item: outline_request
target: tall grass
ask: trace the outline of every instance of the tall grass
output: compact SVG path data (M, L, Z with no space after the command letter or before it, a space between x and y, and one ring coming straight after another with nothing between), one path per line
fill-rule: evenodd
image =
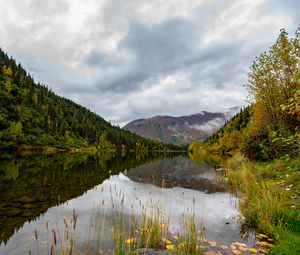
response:
M195 255L199 255L203 254L204 242L204 231L202 227L200 230L197 230L195 222L195 216L193 213L192 215L185 218L183 218L183 233L178 233L178 245L176 249L175 250L175 254L178 255L188 255L190 254Z
M195 216L194 214L184 217L182 223L183 231L178 233L178 235L174 237L169 231L169 220L157 209L148 216L143 212L141 219L133 219L134 225L127 229L124 229L124 225L122 222L122 215L119 219L118 223L113 226L114 240L114 255L122 255L137 254L138 249L145 252L150 249L161 250L171 250L172 254L183 255L199 255L203 254L203 245L204 235L203 229L198 230L195 223Z
M63 224L62 229L57 226L51 226L48 220L47 220L45 225L46 229L46 241L47 245L46 250L46 254L53 255L57 254L64 255L69 255L73 254L75 232L77 221L78 216L74 209L72 217L69 222L65 215L63 218ZM36 254L45 254L40 252L39 241L40 241L38 232L35 228L34 233L34 237L36 244ZM33 254L31 250L29 250L29 254Z
M297 250L286 248L293 246L286 244L297 242L300 247L300 222L299 211L290 208L288 203L290 198L287 195L286 190L281 188L277 183L285 183L285 181L279 182L278 176L287 176L286 171L292 163L281 161L272 162L267 164L256 163L247 161L242 156L238 155L227 161L229 183L232 190L237 194L240 199L239 208L245 218L244 224L245 226L267 234L276 239L278 244L271 249L271 254L298 254L300 248ZM281 250L284 245L284 251Z
M266 180L266 176L272 176L272 174L265 171L265 169L259 167L253 163L244 161L236 158L228 163L229 168L228 175L231 189L238 194L240 201L239 206L242 213L246 217L246 222L249 227L253 227L269 233L273 226L276 225L284 224L283 220L284 208L284 203L281 194L276 191L273 185Z

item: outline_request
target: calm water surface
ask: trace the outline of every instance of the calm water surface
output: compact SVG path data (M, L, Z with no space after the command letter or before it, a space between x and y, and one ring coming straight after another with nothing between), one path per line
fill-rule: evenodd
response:
M243 241L240 236L239 223L240 216L237 209L237 199L228 192L223 178L217 175L213 167L202 161L198 164L183 156L175 156L171 158L141 157L134 156L118 157L111 154L88 155L82 154L58 154L56 155L34 155L17 158L10 158L1 161L0 174L0 254L35 254L49 254L51 242L51 233L52 229L63 236L63 221L64 217L70 225L74 209L78 217L77 224L74 234L75 246L75 254L94 254L97 250L102 249L108 254L112 254L112 223L116 214L122 213L126 221L130 222L131 216L140 217L143 209L149 214L158 208L170 221L170 231L174 234L181 230L181 221L183 217L195 213L195 222L198 227L204 226L206 239L216 240L218 244L229 244L234 241ZM250 239L245 242L251 245L254 240ZM38 236L38 243L35 239L35 230Z

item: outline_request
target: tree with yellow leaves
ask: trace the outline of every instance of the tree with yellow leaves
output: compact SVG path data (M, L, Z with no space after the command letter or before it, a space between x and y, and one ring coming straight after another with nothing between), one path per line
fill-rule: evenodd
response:
M300 27L296 33L295 38L289 39L286 31L282 29L276 43L271 47L270 51L264 53L254 61L249 74L248 87L250 98L254 104L254 123L255 131L258 131L265 127L269 127L283 125L288 128L294 127L297 121L294 116L286 114L281 110L281 105L286 105L294 95L294 91L300 89L300 56L299 37Z

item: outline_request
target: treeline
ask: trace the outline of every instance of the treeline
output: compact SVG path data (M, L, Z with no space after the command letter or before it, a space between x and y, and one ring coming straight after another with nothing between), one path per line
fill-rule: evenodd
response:
M157 141L144 138L112 125L86 108L79 105L63 97L57 95L53 92L47 86L35 83L33 79L24 69L24 68L0 49L0 150L8 150L17 149L21 146L25 145L32 146L51 146L60 148L81 147L96 146L98 149L129 150L141 151L146 150L153 150L180 149L180 147L172 144L163 144Z
M265 161L280 157L296 157L300 155L300 27L296 32L294 38L289 38L286 31L282 29L276 43L272 46L268 52L265 52L255 59L248 75L248 88L251 105L240 112L228 122L217 132L208 139L205 144L205 148L210 151L216 151L225 154L239 150L248 158L252 160L260 160Z

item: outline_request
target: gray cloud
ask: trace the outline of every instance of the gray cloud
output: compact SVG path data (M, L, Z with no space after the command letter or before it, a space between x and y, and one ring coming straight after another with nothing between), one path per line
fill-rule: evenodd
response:
M298 25L300 12L297 0L286 1L274 0L223 0L183 1L171 0L166 3L160 0L146 1L133 0L125 2L121 0L111 1L86 0L44 1L33 0L23 1L14 0L8 1L0 0L0 37L1 47L20 61L36 80L49 85L54 91L87 107L115 123L123 124L133 119L161 114L176 115L192 114L203 110L218 111L228 107L245 104L247 93L243 86L247 81L247 73L253 59L272 45L275 41L280 29L284 27L292 34Z
M103 77L99 76L100 89L125 93L128 91L143 89L145 82L152 80L156 77L176 71L185 66L187 62L193 55L197 53L197 49L200 41L200 30L193 24L185 20L179 18L175 18L159 24L148 25L132 19L129 23L128 34L118 43L118 51L125 52L131 56L128 58L119 58L123 63L117 63L112 59L116 60L115 55L106 56L102 53L92 51L87 57L86 62L88 65L97 66L101 69L107 69L108 66L114 65L115 68L120 68L124 69L124 65L128 67L127 72L123 73L120 69L119 75L112 76L106 80L104 86Z

